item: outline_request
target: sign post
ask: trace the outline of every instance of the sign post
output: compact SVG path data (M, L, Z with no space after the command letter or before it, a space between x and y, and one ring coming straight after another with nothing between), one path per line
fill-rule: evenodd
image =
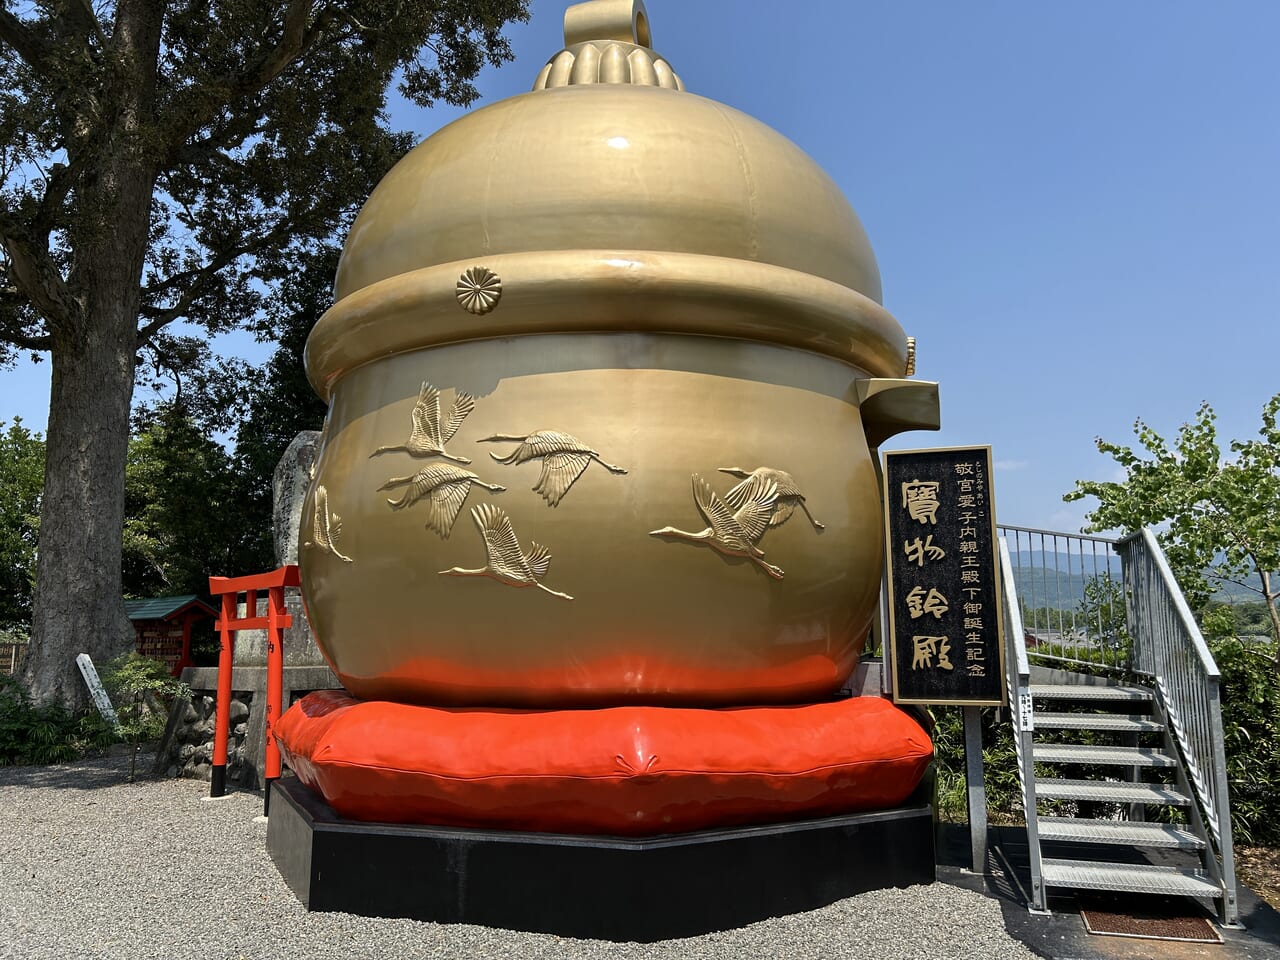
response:
M989 446L885 452L883 473L885 511L888 630L886 645L892 678L893 699L896 703L954 705L963 707L973 872L982 872L985 866L987 825L979 707L1005 703L1003 626Z
M119 733L120 727L119 721L105 689L90 657L87 653L81 653L76 658L76 662L93 701L101 716Z

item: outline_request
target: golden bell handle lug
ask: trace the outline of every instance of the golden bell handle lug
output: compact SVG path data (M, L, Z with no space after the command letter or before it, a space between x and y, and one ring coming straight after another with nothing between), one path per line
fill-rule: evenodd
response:
M891 436L910 430L936 430L940 428L940 416L938 383L934 382L891 378L870 378L856 381L855 385L863 424L869 447L876 448Z
M566 47L589 41L620 41L650 48L652 43L648 16L642 0L591 0L567 7L564 17L564 38Z

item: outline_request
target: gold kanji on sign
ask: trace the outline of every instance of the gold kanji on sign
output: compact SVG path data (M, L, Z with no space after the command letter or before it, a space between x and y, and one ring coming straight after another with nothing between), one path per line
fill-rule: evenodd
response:
M924 481L915 479L901 483L902 505L907 510L910 517L922 524L936 524L936 516L939 505L938 497L940 485L939 481Z
M931 614L937 619L941 619L942 615L948 612L949 606L947 598L936 589L931 587L927 592L921 586L916 586L904 597L911 618L916 619L926 614Z
M947 555L942 548L933 544L933 535L929 534L923 541L918 537L911 541L904 541L903 549L908 561L917 563L918 566L922 567L926 558L932 560L941 560Z
M912 637L914 647L912 669L916 670L934 667L951 671L954 667L949 658L950 645L947 636L924 636L918 635Z

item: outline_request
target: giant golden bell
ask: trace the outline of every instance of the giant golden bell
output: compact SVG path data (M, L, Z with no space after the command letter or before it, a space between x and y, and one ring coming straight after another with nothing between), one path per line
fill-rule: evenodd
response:
M879 270L859 221L834 183L795 145L747 115L689 92L649 44L648 20L639 0L597 0L568 9L565 49L547 63L532 92L475 111L437 132L405 157L378 186L353 225L339 268L335 304L317 324L306 347L309 377L331 407L301 536L302 583L316 639L347 689L362 698L457 704L561 706L642 703L734 704L814 700L835 691L854 667L874 615L882 568L881 512L873 447L900 429L937 426L937 385L910 381L909 339L879 302Z

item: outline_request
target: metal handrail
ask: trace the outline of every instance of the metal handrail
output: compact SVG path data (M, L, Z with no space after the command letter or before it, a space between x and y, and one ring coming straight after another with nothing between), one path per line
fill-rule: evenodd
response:
M1020 607L1006 538L998 539L1004 600L1006 684L1010 709L1013 715L1015 749L1027 830L1032 888L1032 911L1041 912L1047 910L1038 833L1037 808L1033 753L1033 702L1030 690L1030 667L1025 641Z
M1069 534L1059 531L1006 524L999 524L999 528L1003 531L1022 533L1053 538L1069 537L1076 540L1091 541L1101 544L1112 545L1116 543L1115 539L1101 536L1085 534Z
M1183 630L1207 677L1212 677L1216 682L1220 677L1220 672L1198 626L1155 535L1148 527L1116 542L1123 562L1127 562L1125 551L1132 551L1139 541L1154 565ZM1146 647L1141 640L1135 646Z
M1114 539L1000 524L997 531L1011 543L1011 582L1022 588L1019 607L1028 636L1038 644L1032 655L1040 662L1127 674L1132 668L1126 625L1122 622L1121 577ZM1089 610L1088 591L1091 584L1104 590L1095 609ZM1106 601L1114 586L1116 600L1114 608Z
M1188 779L1196 795L1219 858L1224 886L1224 915L1228 923L1237 920L1236 886L1228 784L1221 714L1220 672L1185 600L1156 537L1148 528L1117 543L1124 568L1128 619L1134 639L1135 668L1154 674L1156 691L1185 764Z

